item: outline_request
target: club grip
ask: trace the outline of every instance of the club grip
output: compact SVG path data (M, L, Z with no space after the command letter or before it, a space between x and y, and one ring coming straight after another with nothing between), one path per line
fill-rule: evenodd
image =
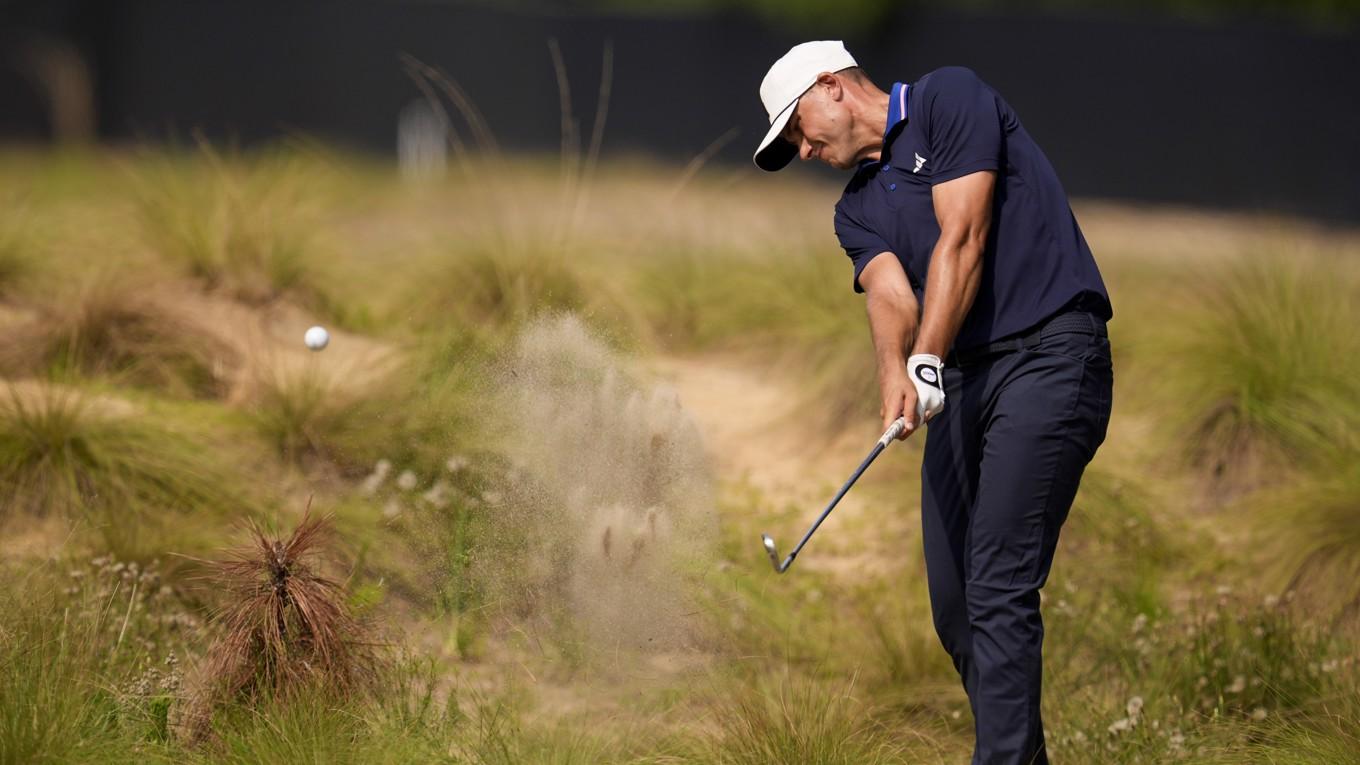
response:
M898 438L906 430L906 421L904 416L898 418L892 423L877 443L885 447Z

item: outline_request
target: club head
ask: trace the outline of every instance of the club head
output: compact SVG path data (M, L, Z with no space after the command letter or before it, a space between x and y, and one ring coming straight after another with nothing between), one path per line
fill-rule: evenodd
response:
M762 534L762 541L766 552L776 573L783 573L784 569L781 565L775 544L772 538L765 534Z

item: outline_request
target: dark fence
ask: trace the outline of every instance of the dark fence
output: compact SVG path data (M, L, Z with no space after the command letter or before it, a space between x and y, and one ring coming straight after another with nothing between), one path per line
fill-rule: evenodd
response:
M398 112L420 94L397 60L405 52L451 73L480 107L501 143L510 148L557 150L561 110L548 40L558 40L570 79L573 110L588 136L605 45L613 46L613 73L605 152L639 151L688 159L735 126L741 135L716 156L720 162L745 163L765 124L755 89L769 64L799 38L746 17L678 17L523 13L431 2L126 0L79 3L72 34L93 63L99 134L112 139L185 137L194 129L247 142L294 131L379 151L393 151ZM1205 26L1134 19L982 15L911 11L846 43L881 86L951 63L971 66L1006 96L1049 155L1072 194L1290 212L1351 222L1360 220L1360 50L1356 38L1259 23ZM21 133L23 120L9 117L0 126Z

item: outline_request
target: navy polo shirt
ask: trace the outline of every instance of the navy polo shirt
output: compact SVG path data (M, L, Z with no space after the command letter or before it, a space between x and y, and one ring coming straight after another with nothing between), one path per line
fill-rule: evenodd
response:
M983 170L997 171L990 234L984 250L981 279L975 300L956 337L955 348L972 348L1027 330L1067 306L1078 305L1108 320L1111 314L1108 293L1053 167L1005 101L968 68L946 66L910 83L893 85L881 160L861 164L835 207L835 230L854 266L854 291L863 292L858 280L865 265L881 252L892 252L898 259L922 302L931 256L940 232L933 205L932 186Z

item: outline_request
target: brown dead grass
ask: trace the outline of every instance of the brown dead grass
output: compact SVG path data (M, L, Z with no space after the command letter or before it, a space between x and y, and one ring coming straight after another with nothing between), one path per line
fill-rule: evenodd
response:
M210 620L218 635L202 666L198 693L186 724L193 739L207 734L212 711L228 703L257 703L266 699L285 699L302 689L319 689L344 698L370 690L380 673L378 645L371 637L369 627L354 615L341 582L321 572L321 553L335 534L332 515L313 515L309 509L288 538L273 538L253 520L247 527L248 542L224 559L209 562L206 580L222 601Z

